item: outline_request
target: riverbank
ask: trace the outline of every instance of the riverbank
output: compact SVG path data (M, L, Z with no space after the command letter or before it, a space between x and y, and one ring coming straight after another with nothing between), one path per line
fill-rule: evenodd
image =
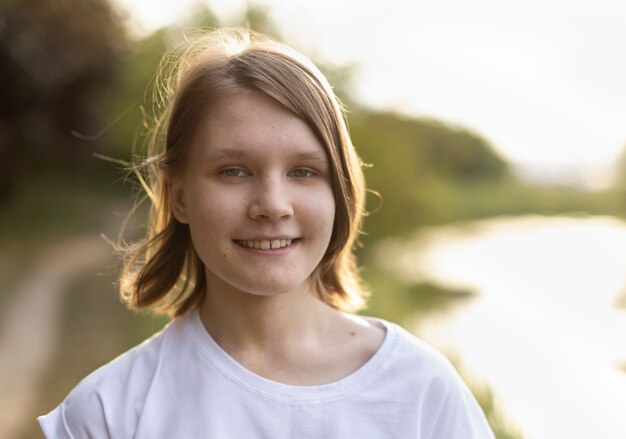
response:
M622 406L626 407L626 377L621 366L626 358L623 336L626 331L626 310L616 306L626 286L626 222L613 217L588 215L572 217L553 217L531 216L487 219L483 221L422 229L410 239L392 240L381 244L377 261L400 284L417 285L427 282L447 288L475 291L473 298L436 312L407 317L412 330L443 351L458 357L463 368L472 376L488 384L500 409L518 425L525 437L534 439L599 437L614 439L626 437Z

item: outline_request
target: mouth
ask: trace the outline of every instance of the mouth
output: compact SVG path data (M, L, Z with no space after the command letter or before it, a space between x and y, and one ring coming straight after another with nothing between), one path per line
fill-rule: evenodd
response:
M253 249L266 250L274 250L288 247L300 241L300 238L296 238L292 239L286 239L264 240L233 240L236 244L245 248Z

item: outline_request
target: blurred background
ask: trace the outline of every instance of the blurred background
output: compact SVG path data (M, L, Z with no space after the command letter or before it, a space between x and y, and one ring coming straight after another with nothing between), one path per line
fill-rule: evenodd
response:
M278 38L304 52L320 66L349 110L349 128L361 157L373 166L366 169L369 193L366 232L358 255L373 295L365 313L396 321L445 352L470 384L481 403L498 438L626 438L626 70L626 6L622 1L423 1L389 0L384 2L277 0L180 0L176 2L136 0L3 0L0 7L0 438L41 437L34 417L51 411L84 376L164 326L166 319L127 312L117 298L116 277L120 266L105 239L115 239L140 190L136 180L124 176L122 162L132 159L132 145L142 142L152 106L150 88L161 54L190 29L242 24ZM143 233L145 207L139 209L127 226L127 241Z

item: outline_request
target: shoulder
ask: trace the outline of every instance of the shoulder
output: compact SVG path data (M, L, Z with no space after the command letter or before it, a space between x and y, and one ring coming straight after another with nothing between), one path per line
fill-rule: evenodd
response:
M451 362L439 351L395 323L384 322L390 331L396 335L393 349L389 352L386 377L396 383L398 389L420 409L418 416L423 420L422 431L431 433L423 437L476 438L494 438L483 412L476 399Z
M381 319L377 319L385 326L392 345L388 352L388 359L390 367L394 368L396 372L399 370L404 370L408 376L413 376L422 380L441 380L446 381L450 380L455 381L458 375L451 363L440 351L408 331L398 324Z
M47 415L37 418L46 437L53 438L90 437L94 438L119 437L132 437L136 422L141 412L145 398L155 374L169 346L176 345L172 339L181 336L180 322L172 322L159 332L139 345L122 354L115 359L91 373L76 386L59 406Z

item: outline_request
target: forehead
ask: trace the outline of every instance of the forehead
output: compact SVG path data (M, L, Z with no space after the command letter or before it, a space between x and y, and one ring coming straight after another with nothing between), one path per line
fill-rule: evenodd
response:
M199 127L199 135L197 139L198 153L204 158L210 159L225 158L238 158L255 155L296 156L305 159L327 159L326 150L309 125L275 100L263 94L250 92L236 94L219 98L207 112Z

